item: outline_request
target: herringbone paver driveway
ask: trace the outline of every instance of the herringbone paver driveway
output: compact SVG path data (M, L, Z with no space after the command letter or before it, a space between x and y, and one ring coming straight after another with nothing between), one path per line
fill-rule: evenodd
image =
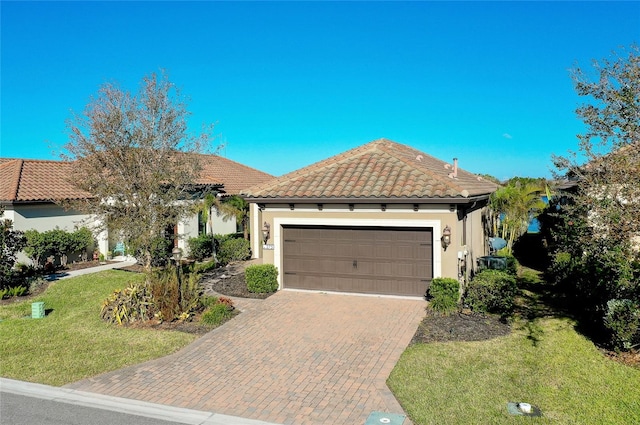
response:
M207 334L176 354L71 384L66 387L116 396L285 424L362 425L372 411L404 413L386 385L386 380L399 357L410 341L424 313L425 302L418 300L288 291L282 291L265 300L242 305L244 312L223 326Z

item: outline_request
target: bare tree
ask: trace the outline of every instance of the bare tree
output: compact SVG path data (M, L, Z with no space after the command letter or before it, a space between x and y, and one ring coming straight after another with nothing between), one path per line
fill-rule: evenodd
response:
M114 84L106 84L101 87L96 97L91 99L82 115L74 114L67 124L70 134L63 159L73 161L72 183L92 196L75 202L73 207L98 218L103 228L120 235L134 249L139 261L149 269L152 261L152 248L168 227L174 226L178 220L194 213L190 197L201 170L199 154L209 147L211 140L209 128L197 136L187 132L188 113L184 98L163 72L160 76L152 74L143 78L138 93L133 95Z

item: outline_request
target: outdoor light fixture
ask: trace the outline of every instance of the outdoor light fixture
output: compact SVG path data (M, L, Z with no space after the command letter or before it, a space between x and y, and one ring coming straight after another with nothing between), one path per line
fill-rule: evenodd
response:
M262 232L263 240L264 244L266 244L270 236L270 225L265 221L263 225Z
M176 262L176 264L180 262L182 254L182 250L180 248L176 247L174 249L173 247L172 254L173 258Z
M441 243L444 250L446 251L447 247L451 244L451 228L447 225L446 225L443 231L441 239Z

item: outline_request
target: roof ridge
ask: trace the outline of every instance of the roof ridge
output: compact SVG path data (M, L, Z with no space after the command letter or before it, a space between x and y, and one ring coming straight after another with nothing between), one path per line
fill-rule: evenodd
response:
M6 160L5 164L6 163L10 163L12 161L35 162L48 163L71 163L75 161L70 161L51 159L40 159L22 158L18 158L0 157L0 160Z
M223 156L218 154L207 154L201 153L197 155L199 155L207 157L216 157L233 163L243 167L263 174L274 177L276 177L270 174L258 169L239 162Z
M18 160L18 165L16 174L15 187L14 198L12 199L18 199L18 195L20 186L22 181L22 173L24 166L24 160Z
M461 193L468 192L458 183L451 177L445 177L433 171L426 167L423 167L421 161L418 159L418 168L424 173L430 176ZM447 165L449 164L445 161L407 145L385 139L382 140L410 149L416 152L420 155L428 157L435 161ZM388 154L413 168L416 168L416 164L412 164L408 159L404 158L400 155L396 154L396 151L391 151L383 150ZM458 171L466 171L458 167Z
M328 165L339 164L358 156L360 156L376 148L372 146L377 142L386 139L379 139L362 145L360 145L339 154L326 158L294 171L285 174L273 180L252 188L250 189L260 189L274 186L276 187L286 183L286 181L294 177L305 177L322 168L325 163ZM357 154L350 157L346 155L350 153L355 153ZM335 158L339 158L337 162Z

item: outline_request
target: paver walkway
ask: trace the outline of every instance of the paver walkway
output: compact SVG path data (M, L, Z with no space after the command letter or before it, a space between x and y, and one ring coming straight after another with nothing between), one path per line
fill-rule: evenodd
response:
M425 302L420 300L289 291L281 291L265 300L255 300L240 307L244 312L231 321L207 334L173 355L70 384L68 388L199 410L209 411L285 424L311 424L354 425L363 424L372 411L404 413L386 385L386 380L399 357L410 341L424 313Z

